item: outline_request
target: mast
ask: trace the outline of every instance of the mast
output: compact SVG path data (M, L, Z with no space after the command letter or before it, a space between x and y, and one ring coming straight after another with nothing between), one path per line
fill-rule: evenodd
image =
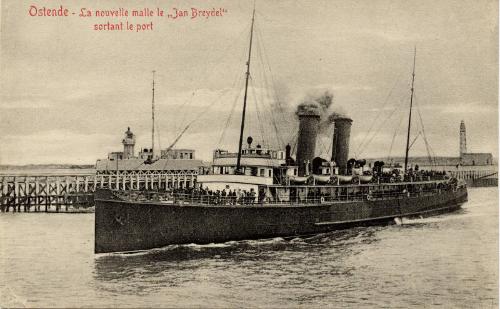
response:
M412 76L411 93L410 106L408 123L407 138L406 148L405 159L405 164L404 169L405 167L405 173L407 172L408 168L408 155L410 146L409 143L411 127L412 104L413 103L414 89L415 70L416 52L416 48L415 46L414 53L413 69Z
M240 132L238 152L237 160L236 173L241 173L241 157L243 137L245 121L246 108L247 96L248 85L250 73L250 65L252 45L253 33L254 22L255 12L255 2L253 11L250 36L249 50L248 59L246 64L247 66L244 98L242 116Z
M152 160L154 160L154 155L155 151L154 147L155 129L155 104L154 100L155 80L154 81L155 76L155 72L153 69L152 74L153 74L152 89L152 149Z

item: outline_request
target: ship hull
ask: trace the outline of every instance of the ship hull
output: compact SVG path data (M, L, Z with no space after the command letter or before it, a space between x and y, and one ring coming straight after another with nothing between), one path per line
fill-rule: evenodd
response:
M258 239L277 237L289 237L314 234L363 225L385 224L389 222L393 222L394 218L425 215L455 211L467 200L467 188L460 188L455 191L446 191L435 195L378 200L371 200L301 205L254 205L240 206L179 205L145 202L130 202L105 198L106 191L97 193L96 198L95 227L95 252L99 253L143 250L175 244L184 244L193 243L202 244L224 242L233 240Z

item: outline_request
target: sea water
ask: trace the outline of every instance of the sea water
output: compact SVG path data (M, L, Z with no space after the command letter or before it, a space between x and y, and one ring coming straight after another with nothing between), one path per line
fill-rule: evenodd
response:
M107 254L97 255L93 254L94 214L0 213L0 307L264 307L369 307L419 308L431 306L454 308L498 308L498 188L475 188L469 190L469 200L459 212L421 219L403 219L397 225L356 228L303 238L287 239L277 238L258 241L242 241L208 245L179 245L128 254Z

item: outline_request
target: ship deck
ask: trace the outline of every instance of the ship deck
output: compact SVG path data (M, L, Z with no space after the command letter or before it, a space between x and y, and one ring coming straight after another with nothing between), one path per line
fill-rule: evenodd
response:
M200 191L193 190L189 193L146 191L128 191L108 190L103 194L98 194L95 199L133 203L163 205L217 207L298 207L320 205L330 205L360 201L372 201L394 199L403 199L434 195L450 191L455 191L462 185L451 184L447 181L441 180L439 181L404 182L399 183L346 185L286 186L277 185L263 186L260 196L241 195L237 196L224 196L220 194L204 194Z

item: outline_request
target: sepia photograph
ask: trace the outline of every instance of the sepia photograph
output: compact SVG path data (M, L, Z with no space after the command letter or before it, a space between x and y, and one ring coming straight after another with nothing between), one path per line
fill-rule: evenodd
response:
M499 308L499 204L498 175L499 1L493 0L111 0L0 0L0 308Z

